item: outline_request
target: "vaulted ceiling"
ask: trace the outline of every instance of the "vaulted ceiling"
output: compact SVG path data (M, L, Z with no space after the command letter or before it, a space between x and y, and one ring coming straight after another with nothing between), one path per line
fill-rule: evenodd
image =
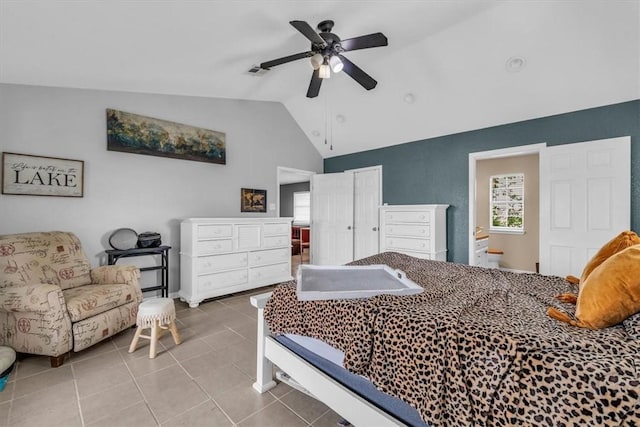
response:
M640 98L640 2L635 0L481 1L172 1L51 1L0 0L0 82L282 102L320 153L326 157ZM380 31L388 37L389 46L350 52L344 54L379 82L376 88L368 92L342 72L323 82L319 98L305 98L312 70L307 58L278 66L259 77L246 72L254 64L310 49L310 43L287 22L305 20L314 27L325 18L335 20L334 32L344 39Z

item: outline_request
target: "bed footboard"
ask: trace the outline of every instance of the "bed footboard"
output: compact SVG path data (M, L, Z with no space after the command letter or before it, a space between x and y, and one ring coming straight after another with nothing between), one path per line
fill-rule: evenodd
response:
M253 388L259 392L263 393L275 387L277 384L274 380L273 369L273 365L271 361L265 357L265 346L266 338L269 334L269 330L264 318L264 308L272 293L269 292L249 297L251 304L258 309L257 353L256 380L253 384Z

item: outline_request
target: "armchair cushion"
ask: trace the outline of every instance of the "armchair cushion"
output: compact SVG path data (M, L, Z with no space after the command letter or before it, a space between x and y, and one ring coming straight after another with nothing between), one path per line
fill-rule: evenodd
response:
M88 318L137 300L134 288L126 284L111 284L107 285L91 285L68 289L63 291L63 294L72 323Z
M15 312L27 312L44 313L51 310L52 305L49 303L50 293L53 293L54 301L59 301L58 293L61 292L59 287L55 285L26 285L24 286L17 286L4 288L0 288L0 310Z
M55 231L28 233L0 236L0 259L3 265L3 274L0 274L0 288L23 285L42 284L54 284L64 289L85 285L91 283L90 270L90 264L83 251L79 240L73 233Z

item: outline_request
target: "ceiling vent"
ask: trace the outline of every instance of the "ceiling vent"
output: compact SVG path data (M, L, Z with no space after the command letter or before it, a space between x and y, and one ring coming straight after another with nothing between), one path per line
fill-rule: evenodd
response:
M255 76L262 76L268 72L269 70L261 68L259 65L254 65L246 72L250 75Z

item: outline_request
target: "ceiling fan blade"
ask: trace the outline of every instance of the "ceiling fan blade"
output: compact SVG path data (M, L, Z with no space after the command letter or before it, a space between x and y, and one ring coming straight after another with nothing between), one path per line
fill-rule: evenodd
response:
M320 88L322 83L323 78L322 80L319 76L319 70L314 70L312 76L306 96L309 98L313 98L318 96Z
M350 76L366 89L370 90L376 87L377 83L373 78L345 57L341 55L338 55L342 61L344 66L342 70Z
M350 51L369 48L384 46L388 46L388 41L385 35L380 32L371 34L365 35L344 40L343 39L340 43L344 51Z
M303 52L296 54L284 57L269 61L261 63L260 68L264 69L268 69L275 66L300 59L307 58L313 56L314 52L310 51L307 52Z
M326 42L307 22L294 20L289 23L301 33L315 45L319 45L323 47L326 46Z

